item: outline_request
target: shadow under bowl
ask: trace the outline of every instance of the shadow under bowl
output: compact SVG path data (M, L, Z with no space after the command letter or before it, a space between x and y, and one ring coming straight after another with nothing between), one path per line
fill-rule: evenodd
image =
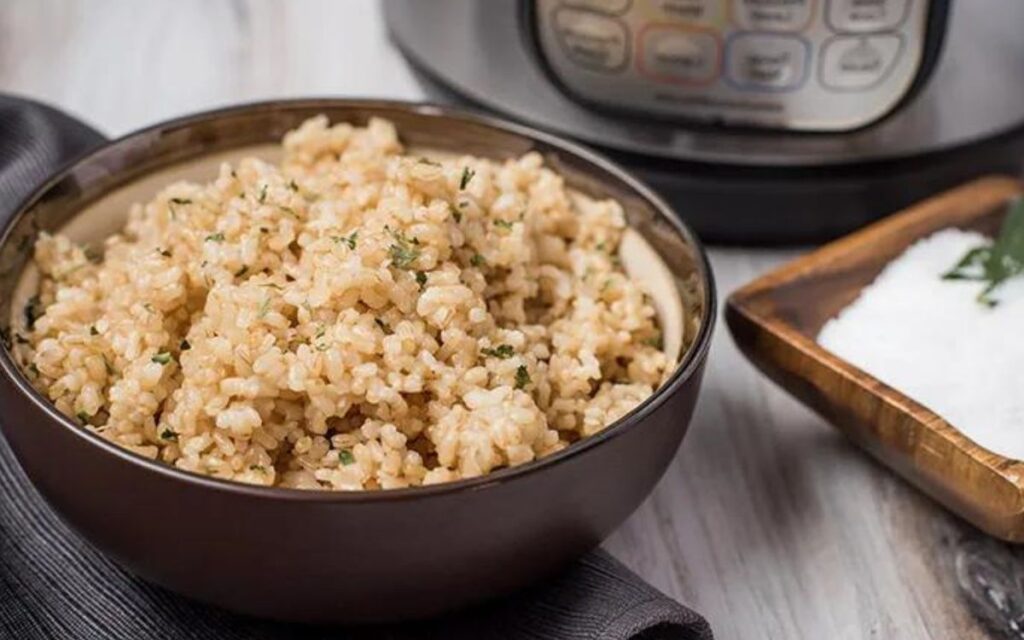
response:
M715 317L715 294L710 268L697 240L660 199L616 166L585 149L534 130L439 107L396 102L315 99L253 104L170 121L116 140L72 164L33 194L0 229L0 327L6 323L37 232L71 228L78 214L171 167L274 142L309 117L324 113L333 122L363 124L373 116L393 121L405 145L503 159L535 151L575 189L594 197L619 199L633 228L647 241L668 268L681 299L698 319L686 341L692 342L668 382L640 406L602 432L541 460L478 478L422 488L357 492L308 491L250 486L187 473L124 450L62 416L22 375L7 349L0 348L0 417L4 434L30 479L50 504L85 538L140 576L182 594L250 615L302 622L383 621L428 616L504 594L544 578L598 544L640 504L663 473L686 432L699 390Z

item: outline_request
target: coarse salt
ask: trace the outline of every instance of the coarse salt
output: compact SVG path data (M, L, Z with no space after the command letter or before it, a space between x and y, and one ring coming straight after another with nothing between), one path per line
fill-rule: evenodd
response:
M874 282L863 290L858 299L825 325L818 337L819 344L935 412L982 447L1011 458L1024 460L1024 277L1012 278L994 292L999 305L990 308L976 300L986 283L941 279L969 250L992 241L980 234L948 228L916 243L885 268Z

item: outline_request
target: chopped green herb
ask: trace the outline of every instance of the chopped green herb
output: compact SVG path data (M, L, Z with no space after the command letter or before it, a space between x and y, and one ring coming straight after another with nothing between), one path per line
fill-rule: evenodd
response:
M182 351L186 351L191 349L191 345L187 339L183 339L180 343L179 346L179 350Z
M991 297L992 292L1009 279L1024 273L1024 198L1017 198L1009 206L999 234L992 245L974 248L966 253L956 265L941 277L946 280L967 280L985 282L986 286L977 297L978 302L993 307L999 302Z
M333 239L336 243L343 244L347 245L350 250L355 250L357 245L358 235L358 231L354 231L347 236L334 236Z
M267 184L262 185L257 199L259 204L264 204L266 200L267 194Z
M377 325L380 329L386 333L389 332L389 327L384 321L379 318L375 318L374 320Z
M219 232L206 236L205 241L222 242L225 240L225 236L223 232Z
M403 269L409 269L418 258L420 254L420 249L415 245L419 244L418 240L414 238L410 240L402 231L390 231L395 242L389 247L389 254L392 263L396 268Z
M298 192L299 188L294 179L290 179L292 180L289 180L288 185L287 185L290 190L294 192Z
M89 331L90 335L93 336L98 336L99 332L95 326L96 325L91 325Z
M485 259L480 253L475 253L470 259L470 263L472 266L479 267L483 266L487 263Z
M84 255L89 262L93 264L97 264L101 262L103 256L97 251L91 247L85 247L83 250Z
M605 251L606 249L606 245L604 241L600 242L595 246L596 250L601 251Z
M179 435L166 427L160 434L160 438L164 440L173 441L177 441Z
M236 276L234 277L243 277L248 271L248 266L243 265L234 275Z
M34 295L28 299L23 311L24 315L26 328L33 330L36 320L43 315L43 311L41 307L41 301L38 295Z
M82 424L88 424L90 417L88 413L84 411L80 411L75 415Z
M299 217L296 211L290 207L284 206L279 206L280 209L284 212L293 217L297 218Z
M416 163L429 165L431 166L440 167L441 165L440 163L436 162L424 157L419 157Z
M428 280L427 274L422 271L417 271L415 275L415 279L419 286L421 291L423 290Z
M515 389L523 389L532 381L525 365L521 365L516 369L515 380Z
M268 234L269 232L269 228L265 227L260 227L259 229L260 233L264 234Z
M261 473L265 473L265 469L262 465L256 464L252 464L254 465L250 465L249 470L253 471L257 471Z
M341 449L338 454L339 460L341 464L346 466L351 464L355 462L354 456L350 450L346 449Z
M648 344L647 345L657 349L663 349L663 341L662 337L659 333L658 335L650 337L644 340L644 344Z
M262 302L258 312L258 318L262 318L266 316L269 311L271 302L269 297Z
M34 375L34 377L38 377L40 376L40 372L36 364L31 362L28 366L28 371Z
M462 213L453 205L449 203L449 209L453 219L457 223L461 223L462 219Z
M261 287L268 288L272 288L278 290L282 290L283 288L279 285L275 283L264 283L259 285Z
M171 198L169 203L176 205L185 205L192 204L192 200L183 198Z
M494 221L494 225L502 229L509 230L513 228L514 224L512 221L508 221L499 219Z
M166 249L160 249L158 252L161 256L166 257L171 257L172 255L171 251Z
M162 365L166 365L170 363L173 358L169 352L160 352L152 357L151 361Z
M496 357L500 359L507 359L513 356L515 353L514 347L508 344L502 344L494 348L485 348L481 351L484 356Z
M460 182L460 190L465 190L469 183L475 175L475 171L468 167L464 167L461 177Z
M320 324L315 334L315 338L319 338L324 336L326 333L326 327Z

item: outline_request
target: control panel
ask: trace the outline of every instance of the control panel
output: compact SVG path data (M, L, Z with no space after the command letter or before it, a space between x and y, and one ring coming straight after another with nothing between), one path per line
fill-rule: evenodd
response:
M535 0L533 13L540 52L553 74L570 94L586 103L648 114L724 124L804 131L842 131L864 126L889 112L909 90L922 64L929 0Z

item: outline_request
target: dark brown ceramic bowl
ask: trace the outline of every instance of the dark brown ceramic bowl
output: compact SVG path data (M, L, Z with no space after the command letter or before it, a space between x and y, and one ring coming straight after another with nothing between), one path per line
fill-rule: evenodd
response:
M428 105L325 99L278 102L227 109L172 121L112 141L55 176L3 224L0 250L0 328L9 322L16 284L27 263L36 232L62 228L82 212L172 167L247 147L272 143L307 118L324 112L331 120L364 123L371 115L392 119L407 145L504 158L535 150L582 193L621 200L631 223L667 264L675 288L701 320L677 370L657 393L612 426L547 458L480 478L423 488L353 493L260 488L189 474L127 452L74 424L31 387L5 348L0 348L0 402L3 431L29 477L54 508L86 538L139 575L175 591L240 612L297 621L365 621L427 616L508 592L543 578L598 544L640 504L662 474L686 432L698 393L712 330L716 302L710 268L696 239L661 200L615 165L580 147L526 128Z

